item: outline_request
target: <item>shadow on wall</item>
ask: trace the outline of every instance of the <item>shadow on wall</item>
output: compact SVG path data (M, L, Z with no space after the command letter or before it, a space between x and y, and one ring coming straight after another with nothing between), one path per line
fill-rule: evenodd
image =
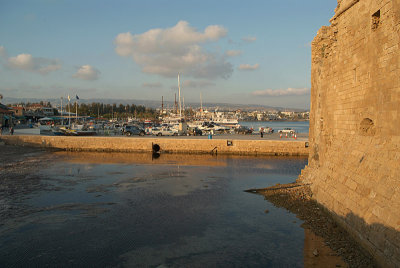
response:
M347 262L350 267L374 267L378 266L387 267L400 267L400 233L394 229L380 224L367 224L365 220L352 213L347 214L346 217L339 216L328 211L322 206L315 201L307 198L300 193L290 194L283 192L277 192L273 193L269 192L259 191L259 193L264 195L265 199L269 201L277 207L284 208L297 215L297 217L304 221L302 227L311 231L324 239L326 244L338 254ZM306 254L306 242L305 240L304 262L305 266L315 260L310 260L310 254ZM360 233L355 233L353 228L349 227L348 222L352 226L356 226ZM319 263L318 265L325 265L325 263ZM369 237L373 242L366 238Z
M400 232L390 227L377 223L370 224L366 223L364 219L352 213L348 213L345 217L334 216L340 221L349 226L344 226L346 229L351 228L355 233L353 237L371 252L380 266L385 267L400 267ZM357 231L350 227L350 226L356 227Z

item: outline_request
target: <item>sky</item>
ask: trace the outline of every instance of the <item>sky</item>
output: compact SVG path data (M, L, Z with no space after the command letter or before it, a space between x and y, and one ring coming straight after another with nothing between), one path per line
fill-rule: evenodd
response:
M78 95L80 99L100 98L113 99L162 100L174 101L178 88L178 73L180 77L181 92L185 102L200 102L200 94L204 103L213 102L261 105L309 109L310 99L311 42L321 26L329 24L329 19L333 16L337 1L333 0L245 0L148 0L144 1L92 0L0 0L0 93L5 97L36 98L57 98Z

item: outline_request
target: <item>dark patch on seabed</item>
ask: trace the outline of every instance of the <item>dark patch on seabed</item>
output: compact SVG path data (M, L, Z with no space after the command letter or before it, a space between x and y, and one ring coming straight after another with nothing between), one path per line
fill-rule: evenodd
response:
M251 267L302 267L304 263L304 231L295 215L277 207L257 196L242 192L246 188L257 188L294 181L307 162L307 158L248 157L193 155L187 157L162 155L154 160L150 154L84 153L71 153L59 152L25 157L25 163L1 169L0 208L0 267L40 266L107 266L216 267L246 266ZM33 164L28 161L38 159Z

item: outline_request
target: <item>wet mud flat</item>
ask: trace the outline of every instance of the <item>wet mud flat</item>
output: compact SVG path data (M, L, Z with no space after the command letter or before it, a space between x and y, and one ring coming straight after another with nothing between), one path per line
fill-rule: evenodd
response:
M344 260L349 267L378 267L372 256L364 249L360 245L354 241L349 233L339 225L335 221L330 213L324 208L312 199L312 193L308 185L297 182L283 185L279 184L270 187L259 189L250 189L245 191L258 194L265 196L264 198L276 206L283 208L297 215L298 218L304 221L302 227L323 239L323 244L318 246L314 245L305 250L309 251L309 257L306 266L317 267L318 259L325 258L327 254L339 256ZM328 246L333 252L325 252ZM331 267L335 267L333 262ZM341 265L335 265L338 267Z
M56 158L50 153L55 151L41 148L8 145L4 145L0 145L0 220L0 226L4 223L4 219L13 218L24 214L22 207L14 204L21 204L28 194L41 189L46 189L49 185L42 182L41 177L35 175L35 171L42 168L46 168Z

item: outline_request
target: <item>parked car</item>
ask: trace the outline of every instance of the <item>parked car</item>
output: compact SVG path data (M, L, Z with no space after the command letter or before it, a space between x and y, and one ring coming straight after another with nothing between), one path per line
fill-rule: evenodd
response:
M151 127L146 127L145 130L145 134L148 135L153 135L153 131L154 132L158 131L161 127L157 126L149 126Z
M278 131L278 133L287 134L285 133L290 134L294 134L296 131L294 129L290 128L285 128L283 129Z
M275 130L270 127L259 127L259 131L260 133L262 132L266 134L269 133L273 133L274 131Z
M154 128L152 131L153 135L162 136L176 136L178 135L178 131L176 129L166 128L160 128L156 130Z
M240 134L252 134L253 131L251 131L253 130L245 126L240 126L240 127L235 129L235 133Z
M135 135L144 136L145 134L145 130L137 126L133 126L127 125L128 126L124 126L123 130L123 134L128 136Z
M189 127L187 131L187 134L190 136L201 136L203 134L202 130L198 129L200 128L194 127L195 128Z
M158 134L158 130L159 132L162 128L158 126L156 127L152 127L147 129L146 134L152 135L156 135Z

